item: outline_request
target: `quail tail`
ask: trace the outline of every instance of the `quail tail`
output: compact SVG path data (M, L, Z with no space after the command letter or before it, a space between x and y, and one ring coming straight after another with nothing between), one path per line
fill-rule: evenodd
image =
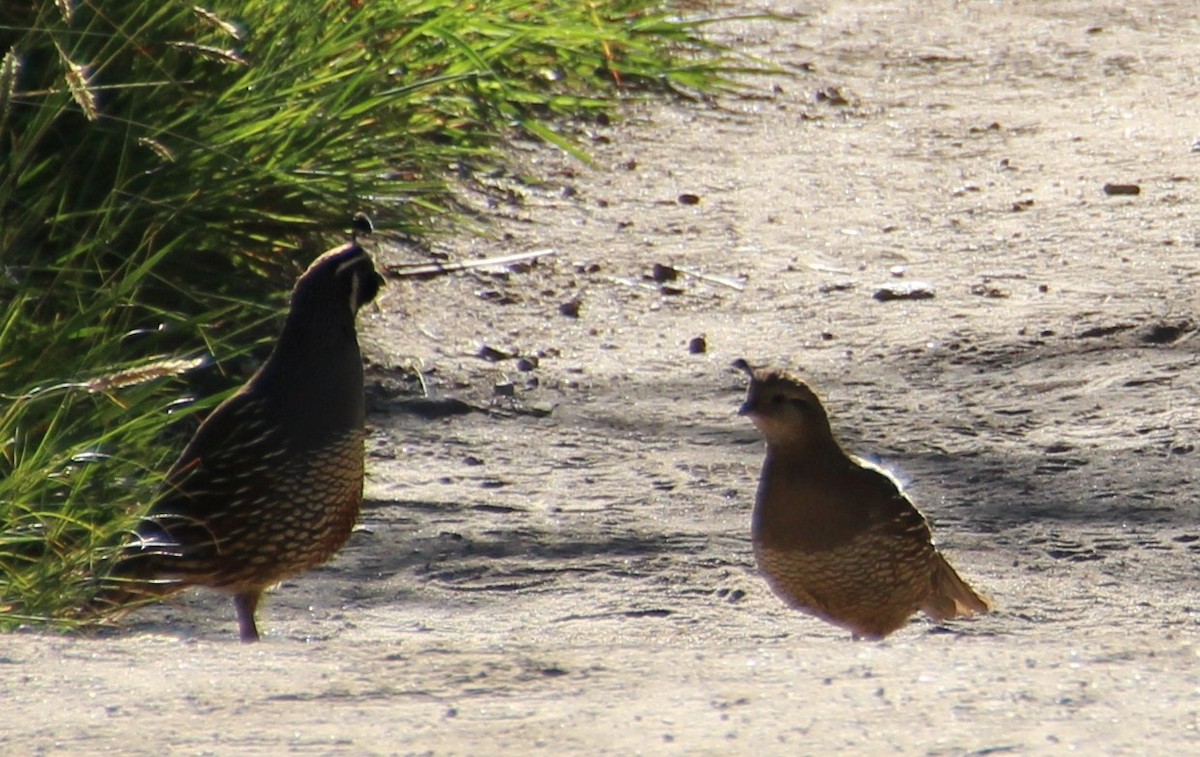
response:
M937 622L958 617L966 617L991 611L991 604L971 588L939 553L935 558L933 569L933 577L934 593L921 608L924 613Z
M103 587L90 600L82 610L82 614L89 617L120 617L148 602L165 598L181 591L181 587L173 582L131 579L107 580Z

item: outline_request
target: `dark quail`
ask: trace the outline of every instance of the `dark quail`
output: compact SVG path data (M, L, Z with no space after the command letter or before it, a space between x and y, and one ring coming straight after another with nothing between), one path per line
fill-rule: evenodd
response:
M164 494L136 530L137 541L125 549L112 574L116 582L99 600L117 606L140 598L168 596L192 586L206 586L232 594L243 643L259 640L254 614L262 592L271 585L328 561L348 539L361 507L364 470L364 407L363 368L354 324L357 311L375 297L383 281L366 251L353 241L319 256L296 282L284 327L269 358L249 381L208 416L167 475Z
M767 448L752 519L752 540L756 561L772 590L790 606L847 629L857 638L879 639L904 626L918 609L937 622L989 611L989 603L966 584L935 548L927 522L888 474L844 452L834 437L824 407L808 385L785 372L752 368L742 359L733 364L751 375L748 396L739 413L748 416L765 437Z

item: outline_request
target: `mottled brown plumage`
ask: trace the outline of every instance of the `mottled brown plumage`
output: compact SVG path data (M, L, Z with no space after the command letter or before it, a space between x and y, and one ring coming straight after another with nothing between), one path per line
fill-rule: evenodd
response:
M113 572L114 585L100 600L118 606L143 597L165 597L192 586L206 586L233 594L242 642L258 640L255 611L264 589L329 560L349 537L361 505L364 467L364 419L363 368L354 325L357 311L376 296L382 281L368 254L354 241L321 255L297 281L282 332L270 357L246 385L215 409L203 423L167 475L165 491L136 531L137 540L126 549Z
M925 519L888 474L845 453L834 438L826 412L814 392L801 381L785 372L752 368L742 359L734 365L750 374L749 393L740 413L748 416L766 438L767 450L752 520L752 540L757 563L773 591L793 607L850 630L854 636L878 640L903 626L918 609L937 621L989 611L989 603L968 586L935 548Z

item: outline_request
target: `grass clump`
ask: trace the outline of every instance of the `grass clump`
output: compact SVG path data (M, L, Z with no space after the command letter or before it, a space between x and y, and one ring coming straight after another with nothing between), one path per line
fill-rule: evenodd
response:
M217 394L246 373L240 361L274 334L286 288L314 247L339 234L353 210L369 210L385 228L420 235L455 216L449 185L454 176L503 162L502 142L517 129L576 152L556 128L562 119L606 110L626 94L723 88L731 63L699 34L702 22L685 20L652 0L601 2L482 0L468 4L416 0L284 2L280 0L217 0L203 7L175 0L63 0L39 3L0 1L0 629L37 620L72 626L71 611L87 599L95 566L154 497L157 482L195 423L175 421L213 406L219 395L190 405L179 400L196 386L180 377L195 359L211 355L214 380L201 394Z

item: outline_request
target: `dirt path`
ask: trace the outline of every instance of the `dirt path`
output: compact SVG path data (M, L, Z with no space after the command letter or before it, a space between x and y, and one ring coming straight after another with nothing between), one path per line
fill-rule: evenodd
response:
M230 606L208 594L134 616L123 632L88 639L17 633L0 646L0 750L7 754L93 753L518 755L883 754L1181 754L1194 749L1200 700L1196 478L1197 294L1200 242L1195 226L1200 128L1200 9L1187 2L936 2L779 3L797 22L727 27L735 45L784 64L795 77L755 81L756 93L707 106L634 108L625 125L594 128L595 169L534 148L527 160L546 185L512 187L519 202L491 210L506 240L451 240L456 259L551 247L559 252L530 267L395 283L363 327L373 378L368 497L362 529L332 566L282 586L262 613L265 644L239 646ZM883 643L852 643L842 631L784 609L753 571L747 523L762 447L753 429L735 414L745 382L728 364L741 357L798 368L822 391L847 447L879 457L902 476L956 566L1000 604L999 614L938 629L921 618ZM459 399L477 411L428 420L408 405L416 364L434 397ZM876 290L924 282L934 298L877 302ZM1140 195L1105 195L1105 183L1138 184ZM654 281L654 264L688 271L674 280ZM416 254L395 249L380 256L393 265ZM708 351L692 355L688 342L703 335Z

